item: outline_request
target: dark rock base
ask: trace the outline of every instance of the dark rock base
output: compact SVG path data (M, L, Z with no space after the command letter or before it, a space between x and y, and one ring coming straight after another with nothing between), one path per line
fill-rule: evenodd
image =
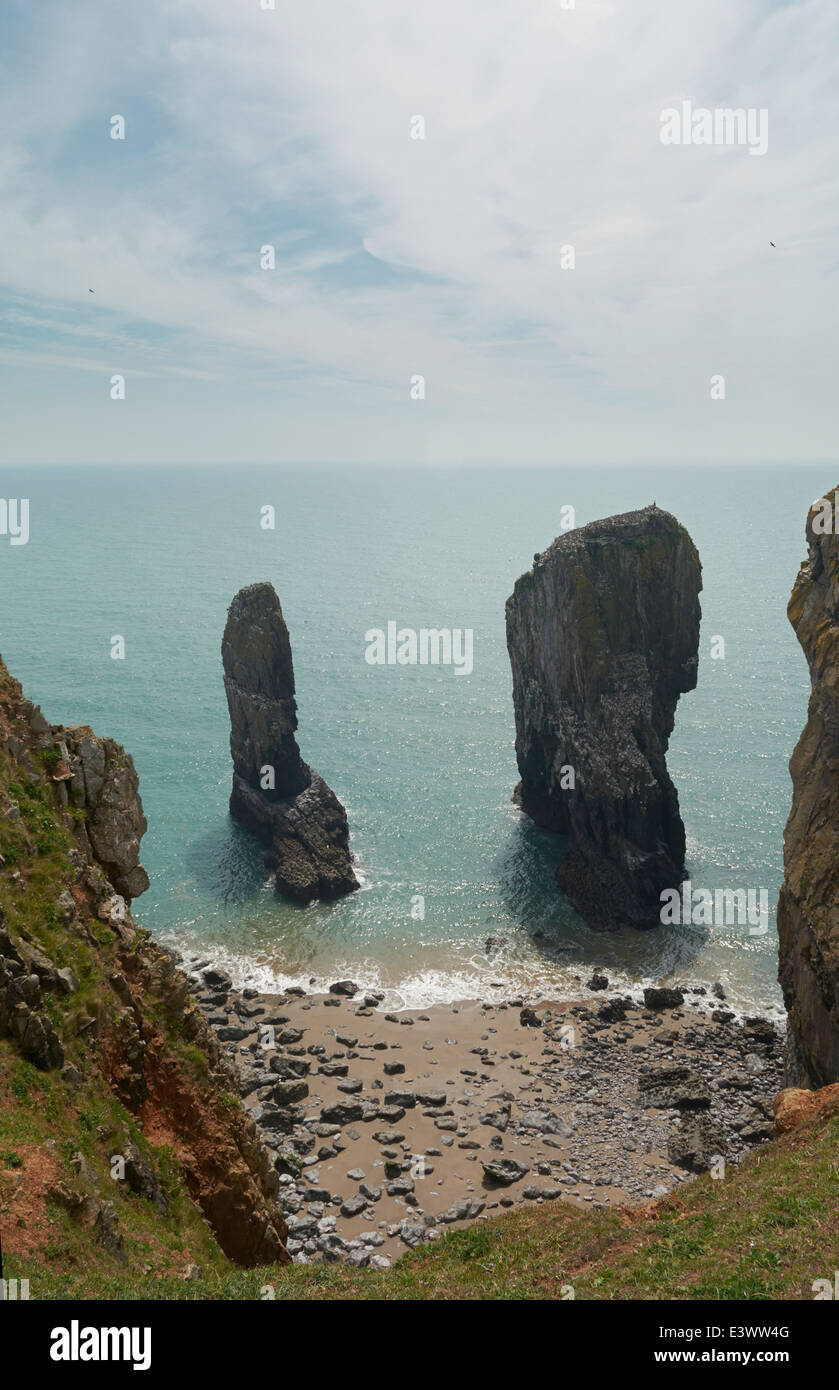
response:
M664 851L658 856L635 849L633 853L627 851L619 862L606 855L600 855L591 843L581 844L573 835L568 837L555 877L559 887L590 928L599 931L615 931L627 926L644 931L660 925L661 891L681 882L686 874Z
M297 902L306 903L318 898L335 899L360 887L352 866L346 813L338 798L317 774L311 773L311 783L299 794L286 800L270 802L235 774L229 812L266 846L265 865L275 873L276 887Z

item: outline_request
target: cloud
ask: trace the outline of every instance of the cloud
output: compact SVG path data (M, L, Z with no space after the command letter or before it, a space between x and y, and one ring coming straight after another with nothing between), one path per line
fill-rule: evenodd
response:
M61 337L98 338L130 370L222 383L206 405L198 395L183 400L183 438L209 458L237 443L218 423L249 404L264 427L264 457L277 448L277 423L295 421L287 436L335 457L432 457L444 447L466 458L751 456L826 453L832 446L836 193L837 94L832 69L839 19L830 0L785 4L634 0L632 6L581 0L569 11L556 0L430 0L397 9L387 0L260 8L256 0L150 0L142 7L78 3L12 12L0 117L11 138L0 166L3 285L16 311L5 329L55 390L58 422L73 362ZM770 112L769 152L759 160L736 148L665 148L659 140L659 112L685 99L697 105L754 105ZM19 454L27 449L27 395L23 388L10 438ZM416 372L427 378L427 401L410 404L407 381ZM107 122L117 111L126 118L126 141L111 141ZM710 403L709 378L726 375L727 401ZM160 416L160 443L173 437L171 402ZM276 270L259 269L260 246L276 247ZM79 449L95 438L73 411ZM574 246L575 269L563 269L561 247ZM410 138L415 115L425 121L425 140Z

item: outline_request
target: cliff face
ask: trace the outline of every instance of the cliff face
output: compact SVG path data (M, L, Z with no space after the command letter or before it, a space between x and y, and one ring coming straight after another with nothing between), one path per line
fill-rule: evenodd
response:
M139 782L132 758L114 740L99 738L87 727L68 728L50 725L39 709L23 698L21 690L4 668L0 686L14 702L14 714L7 708L8 731L4 748L19 764L27 780L36 776L31 754L42 753L61 808L73 808L78 842L89 863L97 863L106 872L116 891L129 901L149 888L149 880L139 861L139 843L147 827L138 790ZM13 819L19 819L18 807L11 812Z
M296 740L297 717L293 668L289 636L278 598L271 584L255 584L240 591L231 603L222 644L224 678L231 721L230 744L234 767L230 812L267 846L265 864L275 872L277 886L297 901L338 897L359 887L352 865L346 812L330 788L302 761Z
M52 736L71 773L66 783L70 804L84 812L84 835L79 836L89 860L98 863L111 881L115 890L129 901L144 892L149 886L148 876L139 861L140 841L147 828L139 792L139 783L133 760L120 745L109 739L97 738L88 727L52 730ZM63 784L58 781L59 793Z
M120 745L82 729L50 725L0 661L0 1138L9 1149L18 1132L28 1141L36 1121L26 1108L34 1070L49 1101L48 1126L54 1153L27 1142L20 1144L24 1188L43 1170L52 1173L42 1201L60 1206L109 1258L142 1264L162 1240L183 1255L183 1201L196 1203L227 1258L246 1266L286 1260L284 1219L275 1202L279 1179L250 1119L237 1102L238 1081L204 1015L189 996L186 976L132 919L128 900L149 884L139 861L139 840L146 827L133 762ZM13 1253L20 1236L13 1193L3 1245ZM125 1182L112 1181L113 1155L123 1158ZM129 1229L146 1222L145 1240L132 1245ZM168 1186L180 1216L175 1220L163 1192ZM80 1150L69 1164L60 1154L76 1145ZM0 1216L5 1215L4 1189L0 1182ZM191 1230L204 1228L197 1214ZM131 1204L140 1198L144 1213Z
M798 574L788 607L788 616L808 662L812 685L807 722L789 763L794 792L784 838L785 876L778 907L779 977L788 1014L787 1051L787 1078L789 1085L824 1086L839 1080L839 539L835 533L820 531L825 507L815 503L805 524L809 553Z
M590 927L606 929L627 925L644 928L659 924L661 890L678 886L684 877L685 836L676 793L664 759L680 694L696 685L702 565L690 537L674 517L654 506L595 522L560 536L518 581L506 608L508 648L512 665L517 759L521 778L515 799L538 824L568 836L556 879Z

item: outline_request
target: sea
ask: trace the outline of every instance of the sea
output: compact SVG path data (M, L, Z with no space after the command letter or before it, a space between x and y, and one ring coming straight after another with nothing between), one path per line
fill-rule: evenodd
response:
M123 743L135 760L148 827L141 855L152 885L132 907L139 921L163 942L227 967L240 986L324 988L341 977L381 991L389 1008L419 1008L454 999L582 996L594 966L604 970L615 990L674 979L707 986L719 980L737 1010L778 1011L776 907L783 868L783 830L792 799L788 762L805 720L810 685L806 663L785 614L790 591L806 552L804 524L810 502L838 482L827 465L683 467L673 466L437 467L261 466L6 467L2 479L5 498L29 498L29 540L16 547L0 535L0 650L9 668L53 723L84 724ZM704 567L698 687L680 699L668 759L687 832L689 878L692 888L766 890L769 908L765 932L741 923L683 924L605 934L589 930L557 889L554 876L563 842L531 825L510 800L518 777L504 606L516 579L563 528L652 503L674 513L695 540ZM227 813L232 770L220 648L228 604L240 586L270 580L280 597L293 645L301 754L345 803L362 890L340 901L300 907L278 898L262 866L262 849ZM472 671L459 674L454 665L377 665L366 660L369 631L397 627L472 630Z

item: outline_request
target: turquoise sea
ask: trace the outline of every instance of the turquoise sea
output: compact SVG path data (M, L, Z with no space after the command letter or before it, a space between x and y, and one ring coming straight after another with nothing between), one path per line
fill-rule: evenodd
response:
M617 984L678 976L697 983L723 979L735 1004L777 1006L775 908L782 871L782 834L790 803L788 760L805 720L809 683L805 661L785 616L788 595L805 551L804 520L811 500L838 481L829 467L408 469L238 466L3 469L3 496L30 498L30 541L14 548L0 536L0 652L52 722L84 723L123 742L136 761L149 826L141 854L153 885L134 905L138 919L161 938L228 962L236 977L264 985L351 977L386 989L391 1006L496 993L491 985L576 994L594 964L604 966ZM687 830L690 878L694 886L768 889L771 909L767 936L749 936L747 927L671 928L606 936L588 931L553 884L560 841L535 829L510 803L517 776L504 606L516 578L560 530L560 508L574 505L577 524L654 501L688 526L704 567L699 683L679 704L669 760ZM346 804L364 891L338 903L300 908L279 900L264 879L261 850L227 814L231 770L219 648L228 604L241 585L269 579L280 595L293 643L302 754ZM388 624L474 629L474 672L456 677L452 667L367 665L365 631ZM261 529L260 508L276 507L276 529ZM111 660L111 637L125 637L126 660ZM714 636L725 638L725 659L709 657ZM488 935L504 941L488 956Z

